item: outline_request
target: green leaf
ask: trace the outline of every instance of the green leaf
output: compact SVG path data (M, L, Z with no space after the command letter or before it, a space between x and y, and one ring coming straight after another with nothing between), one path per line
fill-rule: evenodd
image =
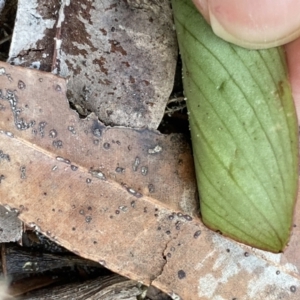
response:
M288 242L292 223L294 205L296 200L298 177L298 135L297 118L288 80L284 52L280 47L264 50L248 50L226 42L215 36L210 27L198 12L190 0L172 0L176 27L183 64L183 79L188 108L198 186L199 190L202 220L209 228L220 231L226 236L255 247L275 252L281 252Z

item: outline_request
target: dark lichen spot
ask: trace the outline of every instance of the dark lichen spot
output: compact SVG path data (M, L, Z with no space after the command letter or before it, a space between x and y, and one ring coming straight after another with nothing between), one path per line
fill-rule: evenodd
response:
M279 275L280 273L280 271L278 269L276 272L276 275Z
M125 169L124 171L124 168L118 167L114 170L118 173L124 173Z
M132 166L133 171L136 172L138 169L138 167L140 163L140 158L137 156L134 161L133 165Z
M188 221L192 221L192 217L186 214L187 215L182 216Z
M120 214L120 212L121 211L117 210L116 209L115 214Z
M88 224L89 223L92 221L92 217L90 216L86 216L85 220Z
M186 277L186 273L182 270L179 270L178 273L178 278L181 279L185 278Z
M72 171L76 171L78 168L79 167L75 165L71 165L71 169Z
M106 142L106 143L103 144L103 148L107 150L110 149L110 144Z
M57 148L58 149L63 147L63 142L60 140L56 140L52 142L53 147Z
M86 183L89 183L87 184L91 183L92 180L89 178L87 178L86 181Z
M18 83L18 88L22 90L26 88L26 84L21 80L19 80Z
M53 138L57 137L57 131L55 129L51 129L49 132L49 137L52 138Z
M201 234L201 230L199 230L194 233L194 237L195 239L199 237Z
M249 257L250 254L248 252L244 252L244 256L247 257Z
M60 85L57 84L55 87L55 90L59 92L62 90Z
M297 292L296 291L296 286L292 285L290 288L290 291L293 293Z
M154 185L153 184L149 184L148 187L149 194L150 193L154 193L155 191Z

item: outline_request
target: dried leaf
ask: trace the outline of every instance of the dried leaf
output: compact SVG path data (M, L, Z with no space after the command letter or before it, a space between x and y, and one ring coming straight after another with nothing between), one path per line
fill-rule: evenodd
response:
M107 0L103 1L62 1L60 5L57 1L52 1L54 5L49 5L49 1L19 0L17 19L11 47L9 61L15 64L37 68L47 71L51 70L50 65L53 61L52 69L55 73L64 77L68 78L68 96L82 114L92 111L106 124L140 127L157 128L164 114L164 109L173 86L177 56L177 44L169 1L150 2L139 9L135 9L124 1Z
M4 177L0 186L0 202L18 210L21 219L65 247L83 257L91 259L124 276L156 286L176 299L275 299L279 297L286 299L299 299L300 287L299 275L296 268L297 258L291 254L287 256L255 250L227 239L204 227L198 218L174 209L173 204L161 202L176 188L171 197L177 200L186 196L193 197L195 190L191 188L193 182L191 157L183 143L178 142L178 135L164 136L157 133L119 128L106 128L92 116L83 120L67 107L65 81L50 74L15 67L2 63L1 73L0 149L10 158L0 162L0 172ZM127 162L124 175L115 171L117 167L123 167L123 163ZM137 153L142 160L135 173L134 169ZM141 171L146 164L150 169L145 177ZM153 173L157 181L155 185L148 178ZM293 236L292 243L297 244L300 236ZM149 183L154 185L154 193L149 192ZM295 220L299 220L299 207Z

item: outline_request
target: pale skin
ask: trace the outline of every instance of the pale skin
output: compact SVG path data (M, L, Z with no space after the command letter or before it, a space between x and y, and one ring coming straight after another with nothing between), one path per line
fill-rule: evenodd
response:
M211 25L214 32L223 39L243 47L253 49L260 49L284 45L286 52L290 80L299 122L300 125L300 0L193 0L195 5L205 18Z

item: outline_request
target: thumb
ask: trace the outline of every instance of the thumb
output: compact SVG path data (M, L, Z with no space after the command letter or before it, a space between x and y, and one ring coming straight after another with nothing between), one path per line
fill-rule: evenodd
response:
M246 48L259 49L273 47L285 44L295 39L300 36L300 0L220 0L193 0L195 5L205 18L211 25L214 33L225 40Z

